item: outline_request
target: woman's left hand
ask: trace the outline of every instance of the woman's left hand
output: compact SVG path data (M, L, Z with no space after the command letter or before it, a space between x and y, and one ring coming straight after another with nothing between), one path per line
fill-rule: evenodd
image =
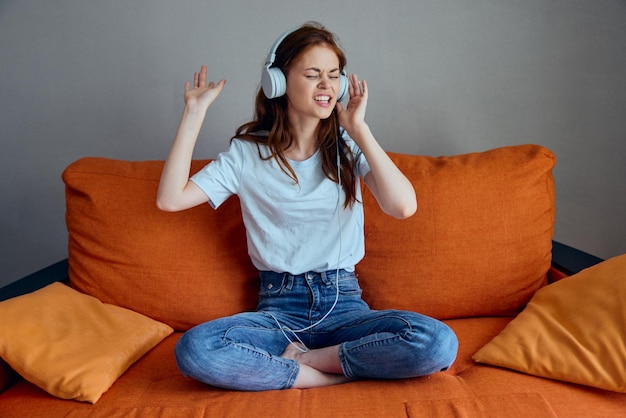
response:
M349 86L348 91L350 97L345 109L342 104L338 102L336 107L340 125L350 134L364 126L365 126L365 118L368 96L367 84L366 84L365 80L359 81L356 74L353 74L348 77Z

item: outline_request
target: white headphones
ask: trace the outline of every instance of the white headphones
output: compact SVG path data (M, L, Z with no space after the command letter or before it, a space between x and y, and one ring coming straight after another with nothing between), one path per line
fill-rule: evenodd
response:
M286 93L286 77L280 68L276 67L272 67L276 56L276 52L281 43L286 37L297 29L293 29L286 32L279 37L272 47L265 62L262 72L261 82L263 91L266 97L270 99L276 98L282 96ZM342 100L348 91L348 81L346 73L343 69L340 75L340 84L339 93L337 99L338 102Z

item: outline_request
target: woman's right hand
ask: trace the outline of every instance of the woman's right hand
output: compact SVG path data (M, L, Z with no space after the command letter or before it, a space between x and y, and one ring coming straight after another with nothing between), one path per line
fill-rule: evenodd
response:
M224 79L220 80L217 84L212 81L207 84L207 66L202 64L200 72L195 72L194 77L193 86L188 80L185 84L185 88L184 97L185 105L191 108L197 108L206 110L215 100L221 92L226 82Z
M206 202L208 198L199 187L189 180L190 170L194 147L196 142L208 108L220 94L226 81L221 79L217 84L213 82L207 83L207 67L203 65L200 72L195 72L193 86L189 82L185 82L185 91L184 95L185 107L175 138L165 163L162 174L157 195L157 206L161 209L167 211L177 211L189 208Z

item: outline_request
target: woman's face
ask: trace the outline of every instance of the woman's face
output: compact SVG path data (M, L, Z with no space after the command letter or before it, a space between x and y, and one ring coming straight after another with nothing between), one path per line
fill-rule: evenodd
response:
M288 116L294 122L317 121L328 118L335 107L340 86L340 71L338 57L330 46L322 44L312 46L304 50L293 62L287 74L287 85L286 92L288 104Z

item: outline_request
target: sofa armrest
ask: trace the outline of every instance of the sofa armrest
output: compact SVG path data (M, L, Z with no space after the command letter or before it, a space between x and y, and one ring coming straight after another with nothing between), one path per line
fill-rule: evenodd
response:
M29 293L55 282L67 282L69 277L68 272L69 267L68 260L64 259L29 275L5 286L0 289L0 301Z
M552 257L552 268L567 275L567 276L575 274L582 270L604 261L604 260L583 251L553 240Z

